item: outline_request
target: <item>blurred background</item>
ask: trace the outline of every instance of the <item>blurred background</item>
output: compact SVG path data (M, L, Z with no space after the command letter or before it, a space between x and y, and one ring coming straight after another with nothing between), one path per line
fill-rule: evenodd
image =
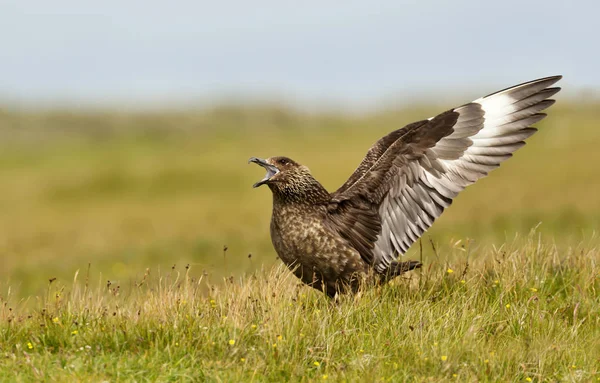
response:
M443 250L460 240L474 239L477 247L497 246L538 226L545 239L566 247L584 242L596 246L595 232L600 222L600 82L597 16L600 6L596 1L409 2L401 1L290 2L269 0L208 2L204 1L153 2L108 0L101 2L0 0L0 283L24 297L44 291L50 277L68 282L79 268L125 285L141 277L145 271L190 265L197 275L204 271L217 276L237 275L277 262L269 239L270 191L250 186L265 175L263 169L245 164L249 156L287 155L306 165L329 190L334 190L351 174L373 142L390 131L497 90L540 77L563 73L562 91L529 144L493 174L461 194L427 234Z

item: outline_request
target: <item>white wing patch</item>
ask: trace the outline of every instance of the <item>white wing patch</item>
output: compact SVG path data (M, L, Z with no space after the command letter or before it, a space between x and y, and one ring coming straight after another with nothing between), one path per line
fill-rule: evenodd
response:
M513 152L525 145L524 140L537 131L532 125L543 119L546 115L540 112L552 105L555 101L549 99L561 89L550 87L562 77L556 76L533 81L500 91L454 109L459 115L452 134L440 140L417 161L410 162L395 177L388 193L379 208L383 228L374 248L376 270L382 273L423 234L452 202L453 198L465 188L485 176L502 162L511 157Z

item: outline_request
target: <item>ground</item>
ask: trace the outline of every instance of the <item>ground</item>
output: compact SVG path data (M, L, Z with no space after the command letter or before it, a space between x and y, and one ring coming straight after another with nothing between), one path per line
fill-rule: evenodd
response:
M527 145L499 169L464 192L406 256L424 261L425 267L406 278L332 302L321 293L300 285L276 260L268 235L270 192L250 188L264 173L245 163L250 156L286 155L308 166L330 191L336 189L351 173L370 145L388 131L448 107L429 107L359 116L297 113L281 108L221 108L204 112L119 113L22 112L0 111L0 359L0 381L23 381L153 381L157 380L256 381L373 381L595 381L600 379L600 249L596 231L600 224L599 108L567 102L554 106Z

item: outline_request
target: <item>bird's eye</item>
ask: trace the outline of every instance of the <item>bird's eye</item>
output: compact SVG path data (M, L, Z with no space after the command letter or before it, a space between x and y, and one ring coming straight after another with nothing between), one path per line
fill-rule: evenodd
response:
M285 159L280 159L279 162L281 165L285 165L289 162Z

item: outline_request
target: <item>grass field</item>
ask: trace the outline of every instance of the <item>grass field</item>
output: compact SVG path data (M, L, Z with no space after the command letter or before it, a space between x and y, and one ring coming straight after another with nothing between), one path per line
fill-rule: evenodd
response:
M595 381L600 379L600 241L596 233L600 223L600 109L595 105L576 106L563 101L550 110L550 117L538 125L540 130L514 158L460 195L422 240L422 253L416 244L407 257L424 259L426 268L410 277L333 303L319 293L301 286L278 264L268 236L271 197L267 189L251 189L251 185L264 175L262 170L245 163L250 156L287 155L308 166L330 191L350 175L371 144L387 132L445 108L427 107L357 116L334 114L304 114L277 107L231 107L199 112L124 113L110 112L28 112L0 110L0 380L103 381L205 380L210 381L266 380L429 381Z

